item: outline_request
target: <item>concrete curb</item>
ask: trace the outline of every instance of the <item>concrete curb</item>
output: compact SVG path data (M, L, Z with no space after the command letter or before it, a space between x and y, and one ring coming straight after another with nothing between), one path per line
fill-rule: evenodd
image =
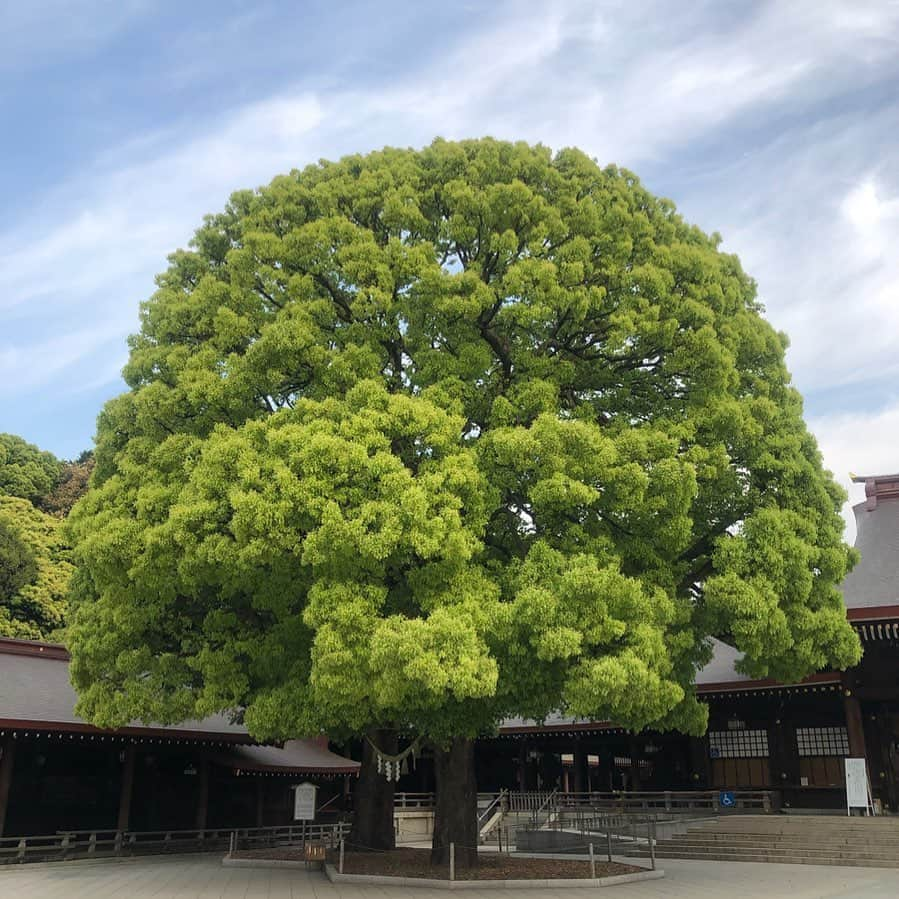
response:
M454 881L423 878L410 878L376 875L339 874L331 864L326 864L324 869L327 877L332 883L343 884L357 884L386 885L454 890L463 889L518 889L608 887L631 883L660 879L664 877L664 871L660 869L612 876L593 880L588 878L566 879L562 878L515 880L460 880Z

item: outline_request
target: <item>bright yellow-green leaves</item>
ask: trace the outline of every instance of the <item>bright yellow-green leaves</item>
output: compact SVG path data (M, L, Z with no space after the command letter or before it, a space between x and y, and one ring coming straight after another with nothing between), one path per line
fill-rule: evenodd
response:
M0 433L0 494L22 498L36 504L49 495L57 483L64 465L50 453L28 443L20 437L6 433Z
M64 625L67 596L72 569L69 550L62 536L62 521L36 509L28 500L0 495L0 521L5 533L13 535L25 546L32 562L28 578L13 591L7 594L0 590L0 635L28 639L51 639ZM7 562L7 558L0 558L0 566ZM0 546L0 557L5 547Z
M71 519L80 562L70 640L82 712L100 724L239 708L253 732L265 738L403 725L438 740L490 730L504 714L543 716L554 708L640 727L704 728L706 710L695 700L694 673L708 659L710 634L730 640L746 655L745 670L787 678L856 661L859 650L835 591L853 556L841 540L840 494L821 462L784 364L785 339L762 320L753 283L712 238L681 221L670 202L652 197L628 171L599 167L583 154L485 139L350 157L279 177L263 190L236 193L223 213L207 219L189 251L177 251L146 304L125 375L132 390L107 405L99 421L96 485Z

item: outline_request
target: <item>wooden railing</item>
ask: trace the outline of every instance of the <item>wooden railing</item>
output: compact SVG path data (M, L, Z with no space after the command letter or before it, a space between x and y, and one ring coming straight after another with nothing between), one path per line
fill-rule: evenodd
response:
M418 808L423 808L430 809L434 807L435 799L435 794L432 792L396 792L394 795L394 805L395 809Z
M543 807L546 802L553 795L553 791L517 791L508 793L509 803L508 807L511 812L526 811L535 811Z
M222 850L234 851L275 846L303 845L307 842L324 843L333 847L349 832L349 825L342 822L331 824L297 824L270 827L143 831L90 830L84 831L62 831L52 835L0 837L0 864L96 857L175 852L183 853Z
M710 811L724 811L728 810L770 812L774 807L773 794L768 791L728 791L733 798L733 805L725 808L720 805L721 790L706 790L702 791L613 792L601 793L597 792L585 793L570 792L556 794L561 809L633 810L648 811L652 810L677 811L703 810Z

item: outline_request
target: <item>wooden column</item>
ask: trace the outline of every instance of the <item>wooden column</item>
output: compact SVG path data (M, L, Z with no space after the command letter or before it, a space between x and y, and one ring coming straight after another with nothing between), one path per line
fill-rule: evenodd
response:
M844 710L847 726L847 732L850 756L856 758L867 758L863 720L859 701L855 694L855 680L851 672L844 672L841 678L843 693Z
M629 788L630 791L638 792L642 790L643 784L643 779L641 770L639 764L641 752L640 746L641 741L635 738L629 739L628 749L631 760L631 782Z
M258 776L256 780L256 826L260 827L264 826L264 815L265 785L263 776Z
M133 788L135 761L135 749L133 745L128 745L125 749L120 785L119 809L118 813L117 826L117 831L127 831L129 828L130 812Z
M2 750L2 757L0 757L0 836L3 836L8 805L8 801L11 784L13 768L15 760L16 742L10 734L0 741L0 750Z
M523 792L528 789L527 780L527 752L528 750L526 737L522 737L519 742L519 790Z
M195 826L197 830L202 830L206 829L207 823L209 780L209 765L207 760L204 756L200 761L198 766L199 790L195 820Z
M585 777L587 762L584 746L582 739L576 738L574 742L573 752L574 764L573 789L575 793L585 792Z
M711 786L712 777L711 762L707 737L689 737L689 757L691 772L690 777L693 789L705 789Z

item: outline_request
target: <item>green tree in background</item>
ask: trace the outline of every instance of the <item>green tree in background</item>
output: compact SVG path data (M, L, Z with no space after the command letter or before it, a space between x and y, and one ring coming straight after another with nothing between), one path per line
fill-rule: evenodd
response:
M94 466L93 451L85 451L76 459L72 461L65 461L61 464L59 476L53 489L38 501L38 505L42 510L59 517L66 517L78 499L86 493Z
M854 557L842 540L841 493L823 466L783 360L786 340L765 322L753 282L732 257L624 170L599 167L584 154L484 139L350 157L277 178L265 189L236 193L223 213L206 219L189 250L174 253L143 313L125 373L130 391L107 404L100 417L94 486L69 517L79 559L69 640L81 714L106 727L137 718L162 722L237 709L260 739L393 728L434 745L439 793L433 858L477 842L472 740L511 713L539 718L556 709L640 729L650 726L702 733L707 716L692 683L715 635L742 650L746 672L792 681L821 667L852 665L861 653L836 588ZM472 864L476 850L461 849L457 861Z
M33 583L37 576L38 571L34 551L17 526L15 521L10 515L5 515L0 518L0 602L5 604L24 587Z
M0 432L0 494L4 494L24 498L36 504L55 487L62 469L62 463L51 453L41 450L36 446L15 435Z
M64 624L69 583L72 572L70 553L62 533L62 521L37 509L26 500L10 496L0 496L0 636L28 639L56 639ZM18 558L18 576L13 572L16 566Z

